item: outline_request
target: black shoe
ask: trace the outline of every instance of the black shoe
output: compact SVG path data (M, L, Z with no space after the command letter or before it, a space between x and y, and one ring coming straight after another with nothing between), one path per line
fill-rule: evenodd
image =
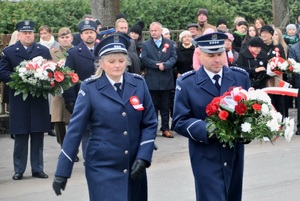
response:
M19 173L15 173L12 178L14 180L21 180L23 178L23 174Z
M300 135L300 131L298 131L300 130L296 131L295 135Z
M48 131L48 135L51 136L56 136L55 132L52 130L49 132Z
M74 161L75 162L79 162L79 157L77 155Z
M32 173L32 177L43 178L48 178L48 175L46 174L42 171L40 172L36 172Z

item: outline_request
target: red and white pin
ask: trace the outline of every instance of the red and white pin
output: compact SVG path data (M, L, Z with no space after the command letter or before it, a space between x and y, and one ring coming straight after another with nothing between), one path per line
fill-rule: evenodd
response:
M132 96L130 99L130 103L135 109L139 111L143 111L144 109L143 104L140 104L140 101L138 97L136 96Z

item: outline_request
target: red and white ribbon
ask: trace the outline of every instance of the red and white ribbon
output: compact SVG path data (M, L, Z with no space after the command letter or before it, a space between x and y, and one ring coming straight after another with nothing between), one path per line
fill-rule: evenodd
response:
M292 88L276 87L268 87L261 89L268 94L280 95L287 96L297 97L298 95L298 89Z

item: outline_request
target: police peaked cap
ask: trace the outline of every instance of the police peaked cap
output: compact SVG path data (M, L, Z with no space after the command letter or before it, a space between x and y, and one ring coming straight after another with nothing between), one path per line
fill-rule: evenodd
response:
M225 51L224 42L225 39L228 39L228 37L226 34L218 32L214 32L212 33L206 34L198 37L194 39L197 43L197 46L204 52L212 54L213 53L218 53L223 52Z
M102 40L101 41L97 46L95 50L95 55L101 57L101 56L113 53L122 53L127 54L127 50L130 44L130 41L125 37L119 34L116 34L108 36Z

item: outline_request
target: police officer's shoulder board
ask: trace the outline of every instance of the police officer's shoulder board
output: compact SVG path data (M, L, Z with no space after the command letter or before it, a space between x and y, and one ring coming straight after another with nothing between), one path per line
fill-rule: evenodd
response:
M143 76L139 75L141 74L131 73L134 77L142 80L144 79Z
M97 78L93 76L90 77L85 79L84 82L86 84L88 84L94 82Z
M16 49L14 43L13 45L7 46L4 48L3 47L2 54L3 52L4 51L9 51L11 49Z
M247 75L248 74L246 70L242 68L234 66L230 66L229 68L233 71L241 73Z
M178 79L182 80L186 79L186 78L191 76L195 74L197 72L195 70L191 70L189 71L188 71L181 75Z

